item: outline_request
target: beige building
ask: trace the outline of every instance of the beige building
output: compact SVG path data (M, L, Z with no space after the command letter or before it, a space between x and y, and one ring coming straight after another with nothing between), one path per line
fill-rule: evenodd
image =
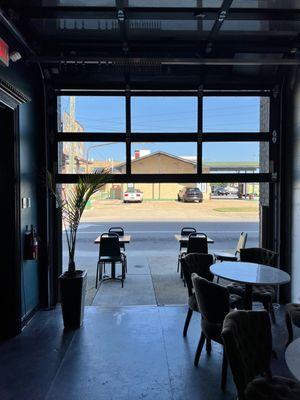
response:
M179 157L163 152L155 152L144 156L136 158L131 161L131 170L132 174L192 174L196 172L196 162ZM140 189L143 193L144 199L153 200L175 200L180 189L181 189L185 186L192 187L198 186L203 193L204 199L209 197L206 184L199 184L195 183L137 183L133 185L136 189ZM126 173L126 165L123 163L116 167L121 173ZM127 191L127 184L122 184L122 192Z
M159 151L151 153L145 155L139 152L135 152L134 157L131 161L131 170L132 174L190 174L195 174L197 165L194 158L188 159L172 155L168 153ZM107 184L103 190L109 198L122 199L123 194L129 187L133 187L142 191L145 200L173 200L177 199L178 192L185 186L190 187L197 187L202 191L204 200L210 198L211 191L213 184L191 182L183 183L155 183L149 183ZM228 172L255 172L258 167L258 163L254 162L221 162L211 163L204 163L202 167L204 173ZM109 162L94 161L89 163L89 172L94 172L98 169L108 168L115 174L126 174L126 163L114 161L113 172ZM247 184L247 193L259 193L258 185L254 184ZM237 186L237 184L229 184L229 186Z

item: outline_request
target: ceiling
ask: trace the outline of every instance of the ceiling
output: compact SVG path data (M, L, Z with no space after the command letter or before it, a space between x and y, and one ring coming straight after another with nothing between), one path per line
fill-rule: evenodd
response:
M298 63L300 51L300 1L294 0L153 0L60 0L35 0L19 1L5 1L2 10L4 15L20 32L31 49L26 56L33 62L40 62L49 78L59 87L106 85L112 87L126 84L146 87L150 85L160 88L164 85L190 87L202 85L255 85L273 84L281 73L292 65Z

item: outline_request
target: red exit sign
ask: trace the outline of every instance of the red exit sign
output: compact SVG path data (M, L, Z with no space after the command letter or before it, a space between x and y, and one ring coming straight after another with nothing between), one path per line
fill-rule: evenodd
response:
M0 64L1 64L7 67L9 66L9 49L7 44L4 40L0 38Z

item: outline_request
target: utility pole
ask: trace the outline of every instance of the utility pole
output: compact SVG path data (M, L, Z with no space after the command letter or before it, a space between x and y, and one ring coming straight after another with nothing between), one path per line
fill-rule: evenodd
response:
M75 132L76 131L75 108L75 96L70 96L70 108L69 112L70 126L70 130L71 132ZM74 143L72 142L70 142L69 153L69 173L75 173L75 167L74 169L75 163L75 154Z

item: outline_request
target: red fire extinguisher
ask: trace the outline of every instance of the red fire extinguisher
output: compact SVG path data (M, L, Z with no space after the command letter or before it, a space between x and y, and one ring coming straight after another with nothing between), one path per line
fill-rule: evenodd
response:
M35 229L34 229L32 224L30 229L29 230L27 224L26 227L24 241L24 259L27 260L36 260L38 255L38 242L37 233Z

